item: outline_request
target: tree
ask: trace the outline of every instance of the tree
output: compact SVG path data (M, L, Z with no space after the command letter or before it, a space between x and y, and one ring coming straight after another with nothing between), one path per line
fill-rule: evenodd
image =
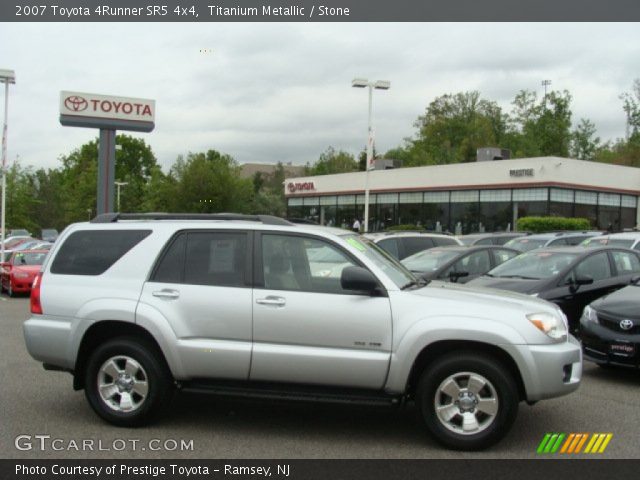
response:
M514 157L557 156L568 157L572 136L570 131L572 113L570 109L571 97L568 91L559 92L553 91L549 93L539 101L535 92L523 90L518 93L513 102L513 109L510 119L510 131L506 138L505 144L511 149Z
M306 175L312 176L352 172L359 170L358 164L353 155L350 154L341 150L337 151L332 147L328 147L320 156L318 160L312 165L307 164L305 170Z
M209 150L205 153L189 153L186 158L179 157L169 173L175 181L173 211L206 213L227 212L248 213L251 209L253 193L253 185L251 179L244 179L240 177L240 168L237 163L232 157L214 150Z
M620 98L623 102L623 109L627 116L627 126L629 139L630 138L640 133L640 79L635 79L633 85L631 92L626 92L620 95Z
M596 129L595 124L589 120L583 118L575 130L571 133L571 144L570 153L572 158L584 160L594 160L595 156L600 144L600 137L595 137Z
M257 214L268 214L278 216L286 216L286 204L283 186L286 177L286 173L282 163L278 162L273 172L269 173L257 172L253 178L254 196L252 206L252 213Z
M458 163L475 161L478 147L500 145L506 132L507 120L500 107L494 102L481 98L480 92L472 91L445 95L438 97L428 105L424 114L418 118L414 125L419 130L416 138L407 140L405 146L393 151L394 157L402 159L406 166Z

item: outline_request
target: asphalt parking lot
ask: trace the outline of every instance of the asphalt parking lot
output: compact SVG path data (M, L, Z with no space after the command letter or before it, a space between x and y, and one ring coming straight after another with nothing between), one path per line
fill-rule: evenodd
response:
M157 424L139 429L122 429L110 426L99 419L88 406L83 393L72 391L72 376L66 373L47 372L27 354L22 335L22 323L28 316L29 298L11 298L0 296L0 411L2 415L0 458L287 458L535 458L537 447L546 432L612 432L613 437L605 453L598 455L580 454L580 458L640 458L640 372L603 370L586 362L582 386L578 392L566 397L541 402L532 407L521 403L518 418L509 435L498 445L484 452L462 453L445 450L430 439L417 420L414 407L410 406L403 410L381 410L338 406L259 403L222 400L207 396L179 395L173 400L170 413ZM93 442L93 450L80 448L83 441ZM181 440L187 449L180 450ZM38 435L51 436L41 440Z

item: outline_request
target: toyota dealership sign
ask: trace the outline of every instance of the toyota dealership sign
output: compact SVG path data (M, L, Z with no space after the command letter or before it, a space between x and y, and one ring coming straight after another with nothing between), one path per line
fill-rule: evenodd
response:
M117 130L151 131L154 127L155 115L155 101L147 99L110 96L78 92L62 91L60 95L60 121L62 125L112 129Z

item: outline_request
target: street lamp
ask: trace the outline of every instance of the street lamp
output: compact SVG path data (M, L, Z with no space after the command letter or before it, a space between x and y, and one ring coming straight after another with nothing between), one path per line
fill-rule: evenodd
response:
M372 124L372 95L373 89L388 90L390 87L390 81L382 80L378 80L374 82L369 82L367 79L357 78L352 80L352 87L357 88L368 88L368 131L367 154L366 165L365 188L365 201L364 224L364 233L368 232L369 222L369 171L372 165L373 147L374 138Z
M4 122L2 138L2 188L1 211L1 223L0 227L1 231L1 235L0 240L1 244L0 251L0 258L3 263L5 260L5 221L6 199L7 145L8 115L8 102L9 84L15 84L15 72L12 70L0 69L0 82L5 84Z
M120 187L128 185L128 182L124 182L116 181L113 183L116 185L117 189L117 211L120 212Z

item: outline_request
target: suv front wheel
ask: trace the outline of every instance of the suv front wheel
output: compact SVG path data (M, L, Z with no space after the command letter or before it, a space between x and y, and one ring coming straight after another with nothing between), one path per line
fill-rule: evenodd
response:
M118 426L129 427L140 426L149 422L160 412L170 397L172 387L171 376L156 349L143 340L133 337L120 337L106 342L98 347L89 358L85 374L85 394L91 406L98 415L108 422Z
M427 428L436 440L448 447L463 450L476 450L486 448L496 443L507 433L516 417L518 408L519 398L516 385L511 375L501 364L491 357L478 353L470 353L456 352L448 355L432 363L423 373L418 385L416 395L416 402Z

